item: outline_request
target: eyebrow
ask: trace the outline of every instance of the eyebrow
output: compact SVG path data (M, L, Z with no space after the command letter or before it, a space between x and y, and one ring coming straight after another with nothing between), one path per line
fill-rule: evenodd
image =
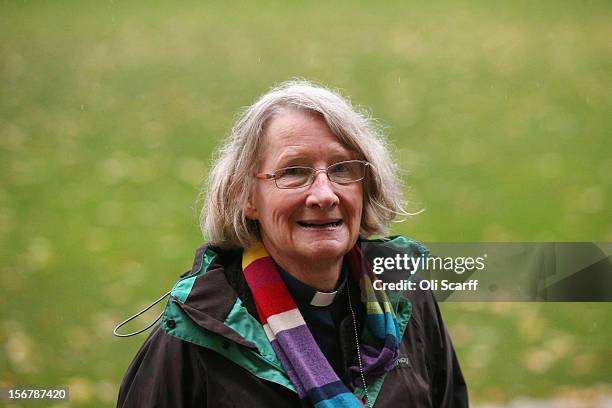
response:
M275 161L279 164L278 165L284 166L283 163L287 163L297 161L306 161L313 158L298 149L291 149L289 152L285 151L280 154ZM334 162L350 160L358 154L348 149L344 148L342 149L338 149L332 152L329 156Z

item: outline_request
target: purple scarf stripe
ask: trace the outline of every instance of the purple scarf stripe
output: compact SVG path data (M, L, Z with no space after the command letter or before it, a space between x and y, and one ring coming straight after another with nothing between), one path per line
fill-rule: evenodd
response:
M301 326L276 334L276 340L282 345L285 356L293 363L294 369L296 362L298 366L305 366L310 367L308 371L304 373L302 380L302 384L307 392L313 388L320 387L338 380L337 376L333 370L327 370L329 364L317 344L305 340L310 332L307 326Z

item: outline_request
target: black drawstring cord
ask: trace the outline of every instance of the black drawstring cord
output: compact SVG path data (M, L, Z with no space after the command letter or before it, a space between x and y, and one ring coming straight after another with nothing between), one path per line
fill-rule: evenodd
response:
M163 315L163 310L157 318L144 328L137 331L130 333L122 334L117 331L123 326L132 320L136 318L146 312L171 294L170 290L161 297L145 308L122 322L117 325L113 330L113 334L118 337L130 337L142 333L150 328L160 320Z

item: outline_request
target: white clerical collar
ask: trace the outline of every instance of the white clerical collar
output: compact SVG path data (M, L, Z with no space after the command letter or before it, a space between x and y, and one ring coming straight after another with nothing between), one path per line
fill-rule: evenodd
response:
M316 291L310 302L310 305L319 307L323 307L328 306L332 304L338 292L339 291L329 292L324 292Z
M332 305L337 295L342 293L347 282L347 274L344 267L341 272L341 282L335 292L321 292L302 282L290 274L281 267L277 265L279 272L294 300L299 307L308 305L318 307L326 307Z

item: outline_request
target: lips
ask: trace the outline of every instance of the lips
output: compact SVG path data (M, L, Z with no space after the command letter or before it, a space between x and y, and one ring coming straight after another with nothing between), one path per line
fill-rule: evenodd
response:
M320 228L332 228L340 226L342 223L342 219L333 219L329 220L308 220L298 221L299 225L306 228L311 228L315 229Z

